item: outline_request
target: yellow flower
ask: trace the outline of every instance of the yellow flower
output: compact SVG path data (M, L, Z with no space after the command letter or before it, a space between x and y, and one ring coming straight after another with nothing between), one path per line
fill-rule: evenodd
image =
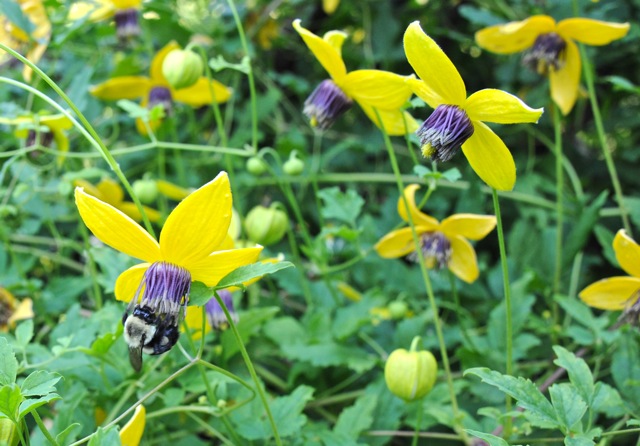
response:
M81 1L73 2L69 11L68 20L75 21L87 17L89 21L96 22L114 18L116 25L116 30L118 38L123 39L138 35L140 32L138 21L138 10L143 2L140 0L94 0L89 2Z
M30 30L24 30L9 21L7 17L0 15L0 42L15 50L25 55L27 59L35 64L39 62L47 47L51 36L51 25L48 18L42 1L38 0L17 0L22 13L28 21L34 27ZM26 81L30 82L33 74L31 69L27 65L23 69L23 76ZM4 51L0 51L0 65L5 63L13 57Z
M600 309L613 310L619 310L628 309L636 304L640 296L640 247L622 228L616 235L613 242L613 248L617 259L621 267L630 276L619 276L600 280L588 286L579 293L579 297L589 306Z
M340 0L322 0L322 8L326 15L332 15L336 10L340 4Z
M620 24L583 18L569 18L556 23L553 18L545 15L537 15L524 20L489 27L476 32L475 39L479 46L495 53L508 54L526 51L523 62L535 69L540 73L549 75L552 98L565 116L571 111L577 99L581 70L581 63L579 51L574 41L597 46L605 45L626 35L629 29L629 23Z
M210 104L214 101L221 103L226 102L232 95L232 90L214 79L210 83L206 77L200 77L196 83L189 87L176 90L171 87L162 73L162 64L168 53L181 47L175 42L170 42L156 54L151 63L150 77L142 76L121 76L113 78L92 88L91 94L101 99L108 100L131 99L142 98L142 106L152 107L159 104L163 105L166 111L170 110L173 100L183 103L195 108ZM146 134L146 128L141 120L137 118L136 123L138 130L141 134ZM160 121L154 121L149 123L152 129L158 128Z
M122 428L119 433L120 439L122 446L139 446L143 434L146 422L146 408L142 405L137 406L131 419Z
M467 239L480 240L493 230L496 224L496 216L468 214L458 214L448 217L441 222L419 210L415 202L415 192L421 186L413 184L405 187L404 194L409 206L409 211L419 238L423 255L428 268L440 268L447 266L451 272L465 282L472 283L477 279L479 274L475 251ZM409 255L410 259L417 260L414 242L410 226L393 231L384 236L374 247L377 253L383 258L396 258ZM398 213L405 222L409 222L404 202L401 196L398 201Z
M416 21L409 25L404 36L405 53L409 62L422 80L410 79L406 82L411 86L415 94L425 101L434 111L422 125L417 133L421 140L423 156L429 156L436 161L447 161L455 155L460 147L475 172L490 186L499 190L510 190L515 186L516 170L514 161L509 150L504 143L483 121L503 124L514 123L536 122L544 110L530 108L518 98L501 90L493 89L481 90L467 97L464 81L451 61L435 42L427 36Z
M33 318L32 300L29 298L25 298L20 302L7 290L0 287L0 332L7 332L9 329L14 327L17 321Z
M330 31L322 38L312 33L300 25L300 19L296 19L292 24L310 50L332 78L322 82L305 102L303 113L310 118L311 125L320 129L326 129L356 101L371 120L380 128L376 110L388 135L402 135L416 130L417 124L410 114L401 109L413 93L406 84L407 77L380 70L357 70L348 73L341 55L341 48L347 34L339 31Z
M166 220L158 242L138 224L116 208L88 194L78 186L75 193L77 207L85 224L98 239L115 249L145 262L132 267L120 274L115 285L115 298L121 301L128 302L142 294L141 305L147 305L152 309L176 317L192 281L199 281L208 286L215 286L222 277L239 267L256 261L263 247L231 249L232 242L227 233L231 218L232 198L227 172L221 172L215 179L196 190L178 204Z

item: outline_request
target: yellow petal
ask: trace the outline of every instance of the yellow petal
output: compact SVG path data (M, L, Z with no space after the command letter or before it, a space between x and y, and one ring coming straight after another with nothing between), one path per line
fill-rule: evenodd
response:
M135 296L142 281L144 274L151 264L148 263L144 263L132 267L121 273L116 280L114 293L117 300L124 302L130 302Z
M383 258L396 258L405 256L414 251L415 251L415 245L411 229L409 226L398 230L391 231L379 240L374 247L375 251ZM420 228L416 227L416 231L419 235L424 232L424 228Z
M563 115L567 115L573 107L577 99L578 93L581 70L581 63L579 51L575 43L568 39L565 51L565 64L557 71L551 70L549 74L552 99L559 107Z
M326 32L323 36L323 40L330 44L341 57L341 52L343 44L347 37L347 34L341 31L334 30Z
M408 100L413 93L405 81L409 78L394 73L377 70L357 70L347 74L338 86L350 97L362 103L381 109L397 109L403 106Z
M100 99L107 100L134 99L147 96L151 86L151 82L149 78L142 76L119 76L111 79L101 84L95 86L90 89L90 93L94 96Z
M633 277L612 277L595 282L584 289L579 293L579 297L588 305L595 308L609 310L622 310L629 304L631 299L637 299L640 288L640 279Z
M450 271L462 280L468 283L472 283L478 278L479 274L475 250L467 240L460 236L448 237L451 244L452 253L448 265Z
M131 202L123 202L118 203L117 208L130 217L134 220L138 222L142 221L142 216L135 203ZM159 222L162 216L160 212L147 206L142 205L148 218L152 222Z
M461 236L468 239L474 240L478 240L482 239L494 229L496 225L496 217L491 215L461 214L455 214L441 221L440 230L449 238L456 236Z
M409 25L404 35L404 47L407 59L425 85L422 89L414 89L414 92L432 107L442 104L461 105L466 98L466 91L464 83L455 66L435 42L421 28L419 22L415 21Z
M205 258L215 250L223 241L226 237L231 218L232 198L228 176L226 172L220 172L215 179L201 187L180 202L167 219L161 232L160 243L163 259L186 267L190 264Z
M141 5L142 1L143 0L111 0L111 2L116 8L120 9L124 9L137 8Z
M121 429L119 435L122 446L138 446L142 437L144 431L146 419L146 411L144 405L140 405L135 409L134 414L127 424Z
M625 230L622 229L617 232L613 242L613 248L617 259L624 271L630 275L640 278L640 247L632 238L627 235Z
M101 200L101 201L105 201L101 191L97 187L85 180L81 179L77 179L73 181L73 185L80 188L84 189L84 192L97 198Z
M103 201L116 207L122 201L124 197L124 193L122 189L117 182L109 178L105 178L97 185L97 189L101 192L101 198Z
M212 104L214 100L218 103L223 103L229 100L232 94L232 89L215 80L209 82L206 77L201 77L195 84L189 87L177 90L172 90L172 96L175 101L183 103L195 108L201 107L205 105ZM213 89L213 97L211 92Z
M427 231L433 231L439 228L439 222L434 218L424 213L417 208L415 201L415 193L421 186L417 184L412 184L405 187L404 192L409 208L409 212L412 218L414 225L425 227ZM400 216L407 224L409 221L404 201L401 196L398 200L397 209Z
M545 15L535 15L523 21L515 21L500 25L491 26L478 31L475 35L475 39L478 45L483 48L492 52L500 54L508 54L522 51L532 46L539 35L555 31L556 27L554 19Z
M559 34L566 38L575 40L584 44L600 46L601 45L606 45L615 40L623 38L629 32L629 23L618 23L608 22L585 18L570 18L559 22L557 28Z
M81 216L86 225L94 235L104 243L119 251L136 258L149 262L153 262L160 259L160 248L156 240L129 217L112 206L84 192L82 188L76 187L75 192L75 201Z
M504 91L496 89L483 89L473 94L467 99L463 108L471 120L504 124L521 123L536 123L544 111L542 108L534 109L530 107L517 97Z
M374 108L364 103L358 102L365 113L374 124L379 128L383 128L386 133L391 136L396 136L403 135L414 132L418 129L418 125L414 118L407 112L402 111L398 109L394 110L377 109L377 115ZM381 118L383 127L380 124L378 116Z
M192 330L191 335L191 339L197 340L202 337L203 307L193 306L188 306L186 312L184 320L187 326ZM204 326L204 331L206 335L211 329L209 324L205 323Z
M248 265L256 262L263 247L261 246L250 248L235 249L224 251L218 251L203 259L197 262L191 263L188 268L192 275L192 280L202 282L209 286L216 286L221 279L232 271L241 266Z
M322 7L325 14L330 15L334 13L338 6L340 2L340 0L322 0Z
M188 196L192 191L181 187L167 181L163 180L156 180L156 184L159 192L166 197L176 201L180 201Z
M73 21L79 20L88 15L89 15L88 20L94 22L104 20L113 16L115 12L115 8L111 1L101 0L86 2L83 1L79 2L73 2L69 11L68 20Z
M70 119L66 115L60 114L51 115L41 116L38 118L40 123L44 125L53 130L65 130L70 129L73 125Z
M337 43L340 39L338 34L330 35L328 41L317 36L301 26L299 18L293 21L293 27L299 34L307 46L325 69L334 80L340 80L346 73L346 68L340 53L336 48Z
M516 176L516 169L513 157L504 143L491 129L481 122L473 121L474 129L474 133L461 147L472 168L481 179L491 187L496 189L505 191L512 190L515 184Z
M9 326L13 326L17 321L33 318L34 317L33 306L33 301L29 298L24 298L20 303L8 319L7 322Z
M162 66L165 58L169 52L180 48L176 41L172 41L167 44L160 50L156 53L151 63L150 74L151 81L153 84L168 85L167 81L162 73Z

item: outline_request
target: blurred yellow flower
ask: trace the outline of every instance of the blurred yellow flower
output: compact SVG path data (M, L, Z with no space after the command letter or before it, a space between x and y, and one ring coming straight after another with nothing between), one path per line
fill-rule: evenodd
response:
M448 217L441 222L419 210L415 202L415 192L420 186L416 184L406 186L404 193L416 232L420 240L420 245L427 268L436 268L440 269L446 266L454 274L465 282L472 283L478 278L479 274L475 250L467 239L480 240L493 230L496 224L496 217L488 215L458 214ZM411 260L417 261L418 257L415 252L415 245L412 234L411 227L405 227L400 229L392 231L383 237L374 247L377 253L383 258L396 258L408 255ZM398 201L398 213L405 222L409 221L405 206L404 201L401 196Z
M355 100L375 125L381 128L377 114L381 119L384 130L390 135L402 135L416 130L417 124L411 115L401 109L413 93L406 84L408 77L389 72L377 70L357 70L348 73L341 55L341 48L347 34L339 31L330 31L321 38L301 26L300 19L295 19L292 26L297 31L316 58L330 75L331 79L322 82L305 102L303 113L310 118L311 125L320 129L329 128L337 118L349 109Z
M116 25L116 31L118 38L123 39L138 35L140 31L138 20L138 11L143 0L94 0L92 1L77 1L72 3L69 11L68 20L75 21L87 17L89 21L96 22L114 18Z
M404 35L405 55L420 79L410 79L406 82L411 86L415 94L425 101L434 111L417 132L421 142L423 155L439 162L451 159L461 148L472 168L485 183L498 190L512 190L515 184L516 172L514 160L506 145L484 122L491 122L500 124L537 122L544 110L530 108L518 98L506 92L495 89L487 89L481 90L467 97L465 84L456 68L451 61L435 42L425 33L417 21L409 25Z
M32 309L33 305L31 298L26 298L19 302L12 293L5 289L0 287L0 332L7 332L9 329L14 327L17 321L33 318L34 314Z
M146 422L146 408L142 405L136 406L136 408L132 417L122 428L119 433L120 439L122 446L139 446L144 430Z
M331 15L335 12L338 7L340 3L340 0L322 0L322 6L323 10L327 15Z
M42 146L49 147L52 139L56 144L58 152L66 153L69 149L69 141L65 131L72 127L72 123L70 119L62 114L47 115L45 114L29 114L31 115L20 116L16 118L0 118L0 124L12 125L17 127L14 133L16 137L27 139L27 145L31 145L36 140L36 136L40 130L39 141ZM57 157L58 165L61 165L65 158L64 153ZM43 126L46 132L41 132Z
M630 28L628 23L614 23L584 18L570 18L557 22L551 17L544 15L536 15L522 21L515 21L482 29L476 33L475 38L479 46L495 53L508 54L525 51L523 62L542 74L548 74L550 79L551 97L565 116L571 111L577 99L581 72L581 63L580 54L575 41L589 45L601 46L624 37Z
M21 29L16 24L11 22L6 16L0 15L0 42L17 51L24 55L32 63L37 64L43 55L48 45L51 35L51 25L48 18L42 1L38 0L16 0L29 26L29 29ZM22 75L27 82L31 82L32 76L32 71L30 67L24 66ZM3 65L11 60L12 56L3 51L0 51L0 65Z
M221 103L226 102L231 96L232 90L214 79L210 83L207 78L203 76L199 78L195 84L189 87L176 90L169 85L162 72L162 64L168 53L181 47L175 42L170 42L155 55L151 63L150 76L123 76L115 77L90 89L91 94L100 99L107 100L132 99L142 98L141 105L152 108L156 105L162 105L167 113L171 110L173 100L183 103L195 108L210 104L214 101ZM147 134L146 128L141 119L136 119L136 125L140 134ZM152 130L156 129L161 121L154 121L149 123Z

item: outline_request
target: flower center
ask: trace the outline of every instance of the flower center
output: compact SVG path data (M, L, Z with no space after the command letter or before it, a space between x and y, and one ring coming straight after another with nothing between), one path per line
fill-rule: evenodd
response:
M640 290L638 290L630 297L624 310L623 311L616 324L616 326L626 323L636 326L640 325Z
M181 315L181 311L187 306L191 282L191 275L189 271L179 266L166 262L153 262L146 271L133 299L131 303L137 303L141 293L142 295L139 305L141 307L147 307L149 311L162 319L172 321L177 326Z
M54 136L53 138L53 133L49 131L45 132L37 132L31 129L28 132L26 140L26 146L33 146L38 145L44 147L51 147L53 142Z
M149 98L147 107L150 109L154 108L157 105L161 105L168 116L172 112L172 104L173 104L171 92L167 87L160 86L156 86L151 89L149 93Z
M566 43L558 33L546 33L538 36L530 50L525 53L522 60L523 64L540 73L546 75L550 69L556 71L564 66L565 60L565 55Z
M421 235L420 240L421 249L427 268L434 268L441 269L447 266L451 258L452 251L450 242L443 233L436 231L434 232L428 232ZM409 260L418 262L419 258L415 251L408 256Z
M138 11L134 7L115 11L114 18L116 25L116 33L119 40L125 40L140 34L140 28L138 20Z
M474 126L464 110L454 105L439 105L416 132L420 139L423 156L428 157L437 162L445 162L451 159L457 152L465 141L474 134Z
M340 116L348 110L352 106L353 102L332 80L323 80L307 99L304 104L303 112L310 120L311 125L321 130L329 128L335 121Z
M6 328L9 320L15 310L15 307L8 298L5 299L4 293L0 292L0 331Z
M214 329L224 329L228 324L227 318L222 308L215 297L214 297L205 304L206 317L210 326ZM221 290L217 293L225 305L235 324L239 320L234 308L231 292L227 290Z

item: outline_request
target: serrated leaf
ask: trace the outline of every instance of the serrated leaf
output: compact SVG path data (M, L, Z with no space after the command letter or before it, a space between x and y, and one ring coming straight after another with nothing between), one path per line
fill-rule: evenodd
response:
M21 403L19 407L19 414L20 418L24 417L25 415L34 410L53 401L61 399L60 395L53 393L49 393L48 395L38 398L30 398L24 399Z
M302 361L306 361L317 367L338 366L345 366L357 373L362 373L374 367L377 361L377 357L367 353L359 348L353 347L349 347L331 342L322 344L310 345L299 344L287 345L283 345L281 348L286 357L295 360Z
M253 264L240 267L236 269L221 279L215 289L222 289L234 286L242 288L244 283L276 272L286 268L293 267L293 263L286 261L281 261L276 263L266 263L258 262Z
M334 427L334 432L339 435L344 435L353 439L357 439L361 432L370 428L373 422L373 413L376 407L378 399L375 395L370 394L358 398L354 405L343 410L340 415Z
M584 434L577 434L579 435L566 436L564 442L565 446L594 446L595 444L592 438L589 437Z
M461 172L458 169L454 167L442 172L442 178L443 178L451 182L454 182L460 179L462 176Z
M630 403L636 412L640 410L640 367L637 366L640 364L640 346L635 336L631 336L631 333L626 333L626 336L621 336L617 350L613 354L611 369L612 377L617 388L624 389L622 396L624 400Z
M590 405L594 395L594 381L591 371L586 363L583 359L578 357L561 346L552 346L558 358L553 362L567 371L569 379L580 395L585 402Z
M606 383L598 382L595 385L594 396L591 403L591 408L593 411L606 414L610 418L620 417L625 414L626 411L624 403L620 395L616 389Z
M471 435L487 442L491 446L509 446L508 442L500 437L491 434L485 433L470 429L465 429L465 431Z
M242 314L237 325L237 329L241 338L246 345L250 338L258 333L265 322L271 319L280 311L280 307L260 307L248 311ZM238 343L231 330L227 330L221 334L220 342L223 349L223 356L226 361L239 351Z
M7 339L3 337L0 337L0 385L6 385L15 383L16 380L18 364L12 348L8 343Z
M576 431L575 427L581 420L587 409L587 404L582 397L576 387L568 383L553 384L549 389L550 398L556 414L556 418L564 427L563 432Z
M32 319L27 319L18 325L15 331L16 343L23 348L27 346L33 337L34 333L34 324Z
M495 387L517 400L518 405L531 412L535 417L535 422L541 427L558 427L558 423L555 412L551 404L538 389L534 383L527 379L520 377L517 378L484 368L473 368L465 371L464 375L472 374L480 377L482 381Z
M14 421L18 422L19 409L18 411L20 405L23 400L19 387L13 383L0 387L0 414L2 414Z
M324 188L318 192L318 196L323 200L324 204L321 210L322 217L329 219L335 219L347 223L354 227L356 226L356 220L359 215L364 204L364 199L358 195L356 191L350 189L343 193L338 187Z
M23 396L33 396L46 395L55 391L55 384L62 378L59 374L42 370L34 371L25 379L21 385L21 391Z

